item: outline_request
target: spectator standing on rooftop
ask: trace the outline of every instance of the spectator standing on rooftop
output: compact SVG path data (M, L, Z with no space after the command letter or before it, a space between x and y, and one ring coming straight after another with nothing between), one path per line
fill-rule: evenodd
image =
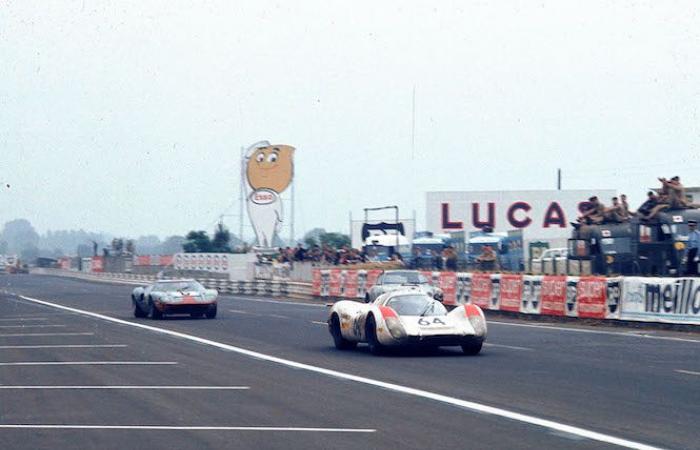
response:
M700 231L697 230L697 221L689 220L688 225L689 232L686 250L686 275L697 276L698 274L698 260L697 262L698 250L700 247Z
M622 206L623 214L627 221L631 217L636 215L636 213L630 210L629 207L626 194L621 194L620 197L620 202Z
M605 208L605 220L609 222L620 223L628 219L624 209L622 205L619 201L618 197L612 197L612 204L609 208Z
M593 196L588 199L589 206L578 219L578 223L589 224L599 224L603 222L605 213L605 207L599 200L597 196Z

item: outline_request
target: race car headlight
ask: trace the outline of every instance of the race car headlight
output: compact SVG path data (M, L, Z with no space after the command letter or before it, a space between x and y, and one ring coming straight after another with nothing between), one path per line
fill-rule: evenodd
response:
M385 319L386 326L393 338L397 339L401 339L406 337L406 332L403 326L398 318L394 317L390 317Z

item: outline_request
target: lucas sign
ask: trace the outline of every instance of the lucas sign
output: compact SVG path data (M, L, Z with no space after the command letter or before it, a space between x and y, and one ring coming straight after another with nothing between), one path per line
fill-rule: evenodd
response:
M293 179L293 157L295 148L291 146L278 144L273 145L266 141L260 141L248 147L245 156L247 199L247 211L257 239L257 245L262 248L268 248L272 247L273 238L278 232L283 219L283 206L280 196L287 188Z
M430 231L441 233L464 230L468 232L488 227L495 231L522 230L526 240L539 239L565 239L569 234L571 229L570 222L575 221L590 196L597 195L603 203L609 203L611 198L616 195L614 190L544 190L540 191L486 191L464 192L427 192L427 224Z

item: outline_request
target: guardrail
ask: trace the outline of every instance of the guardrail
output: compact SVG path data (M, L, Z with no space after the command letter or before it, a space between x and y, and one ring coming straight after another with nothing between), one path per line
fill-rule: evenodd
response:
M197 278L198 281L208 288L217 289L221 293L245 295L256 295L279 296L308 299L312 297L310 283L272 280L230 281L225 279L211 278ZM136 285L143 285L156 280L156 275L147 275L127 273L89 273L59 269L33 269L32 273L83 279L92 281L113 282ZM173 277L162 277L166 279Z

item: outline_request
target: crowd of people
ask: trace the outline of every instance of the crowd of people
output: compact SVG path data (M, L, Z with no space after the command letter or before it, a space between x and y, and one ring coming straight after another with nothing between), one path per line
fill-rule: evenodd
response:
M301 243L296 247L278 248L278 254L275 261L282 263L289 263L305 261L309 261L329 265L345 265L379 261L378 255L362 251L345 245L338 249L326 244L320 245L314 245L309 248L305 248ZM396 254L392 257L392 261L401 261L400 255Z
M645 221L653 219L659 212L669 209L679 209L696 208L700 206L689 201L685 193L685 189L677 175L669 179L661 177L657 179L662 183L659 188L648 192L646 201L635 211L630 210L625 193L612 199L612 205L607 207L595 196L590 197L586 208L578 218L576 223L571 223L576 227L585 224L621 223L629 221L634 215Z

